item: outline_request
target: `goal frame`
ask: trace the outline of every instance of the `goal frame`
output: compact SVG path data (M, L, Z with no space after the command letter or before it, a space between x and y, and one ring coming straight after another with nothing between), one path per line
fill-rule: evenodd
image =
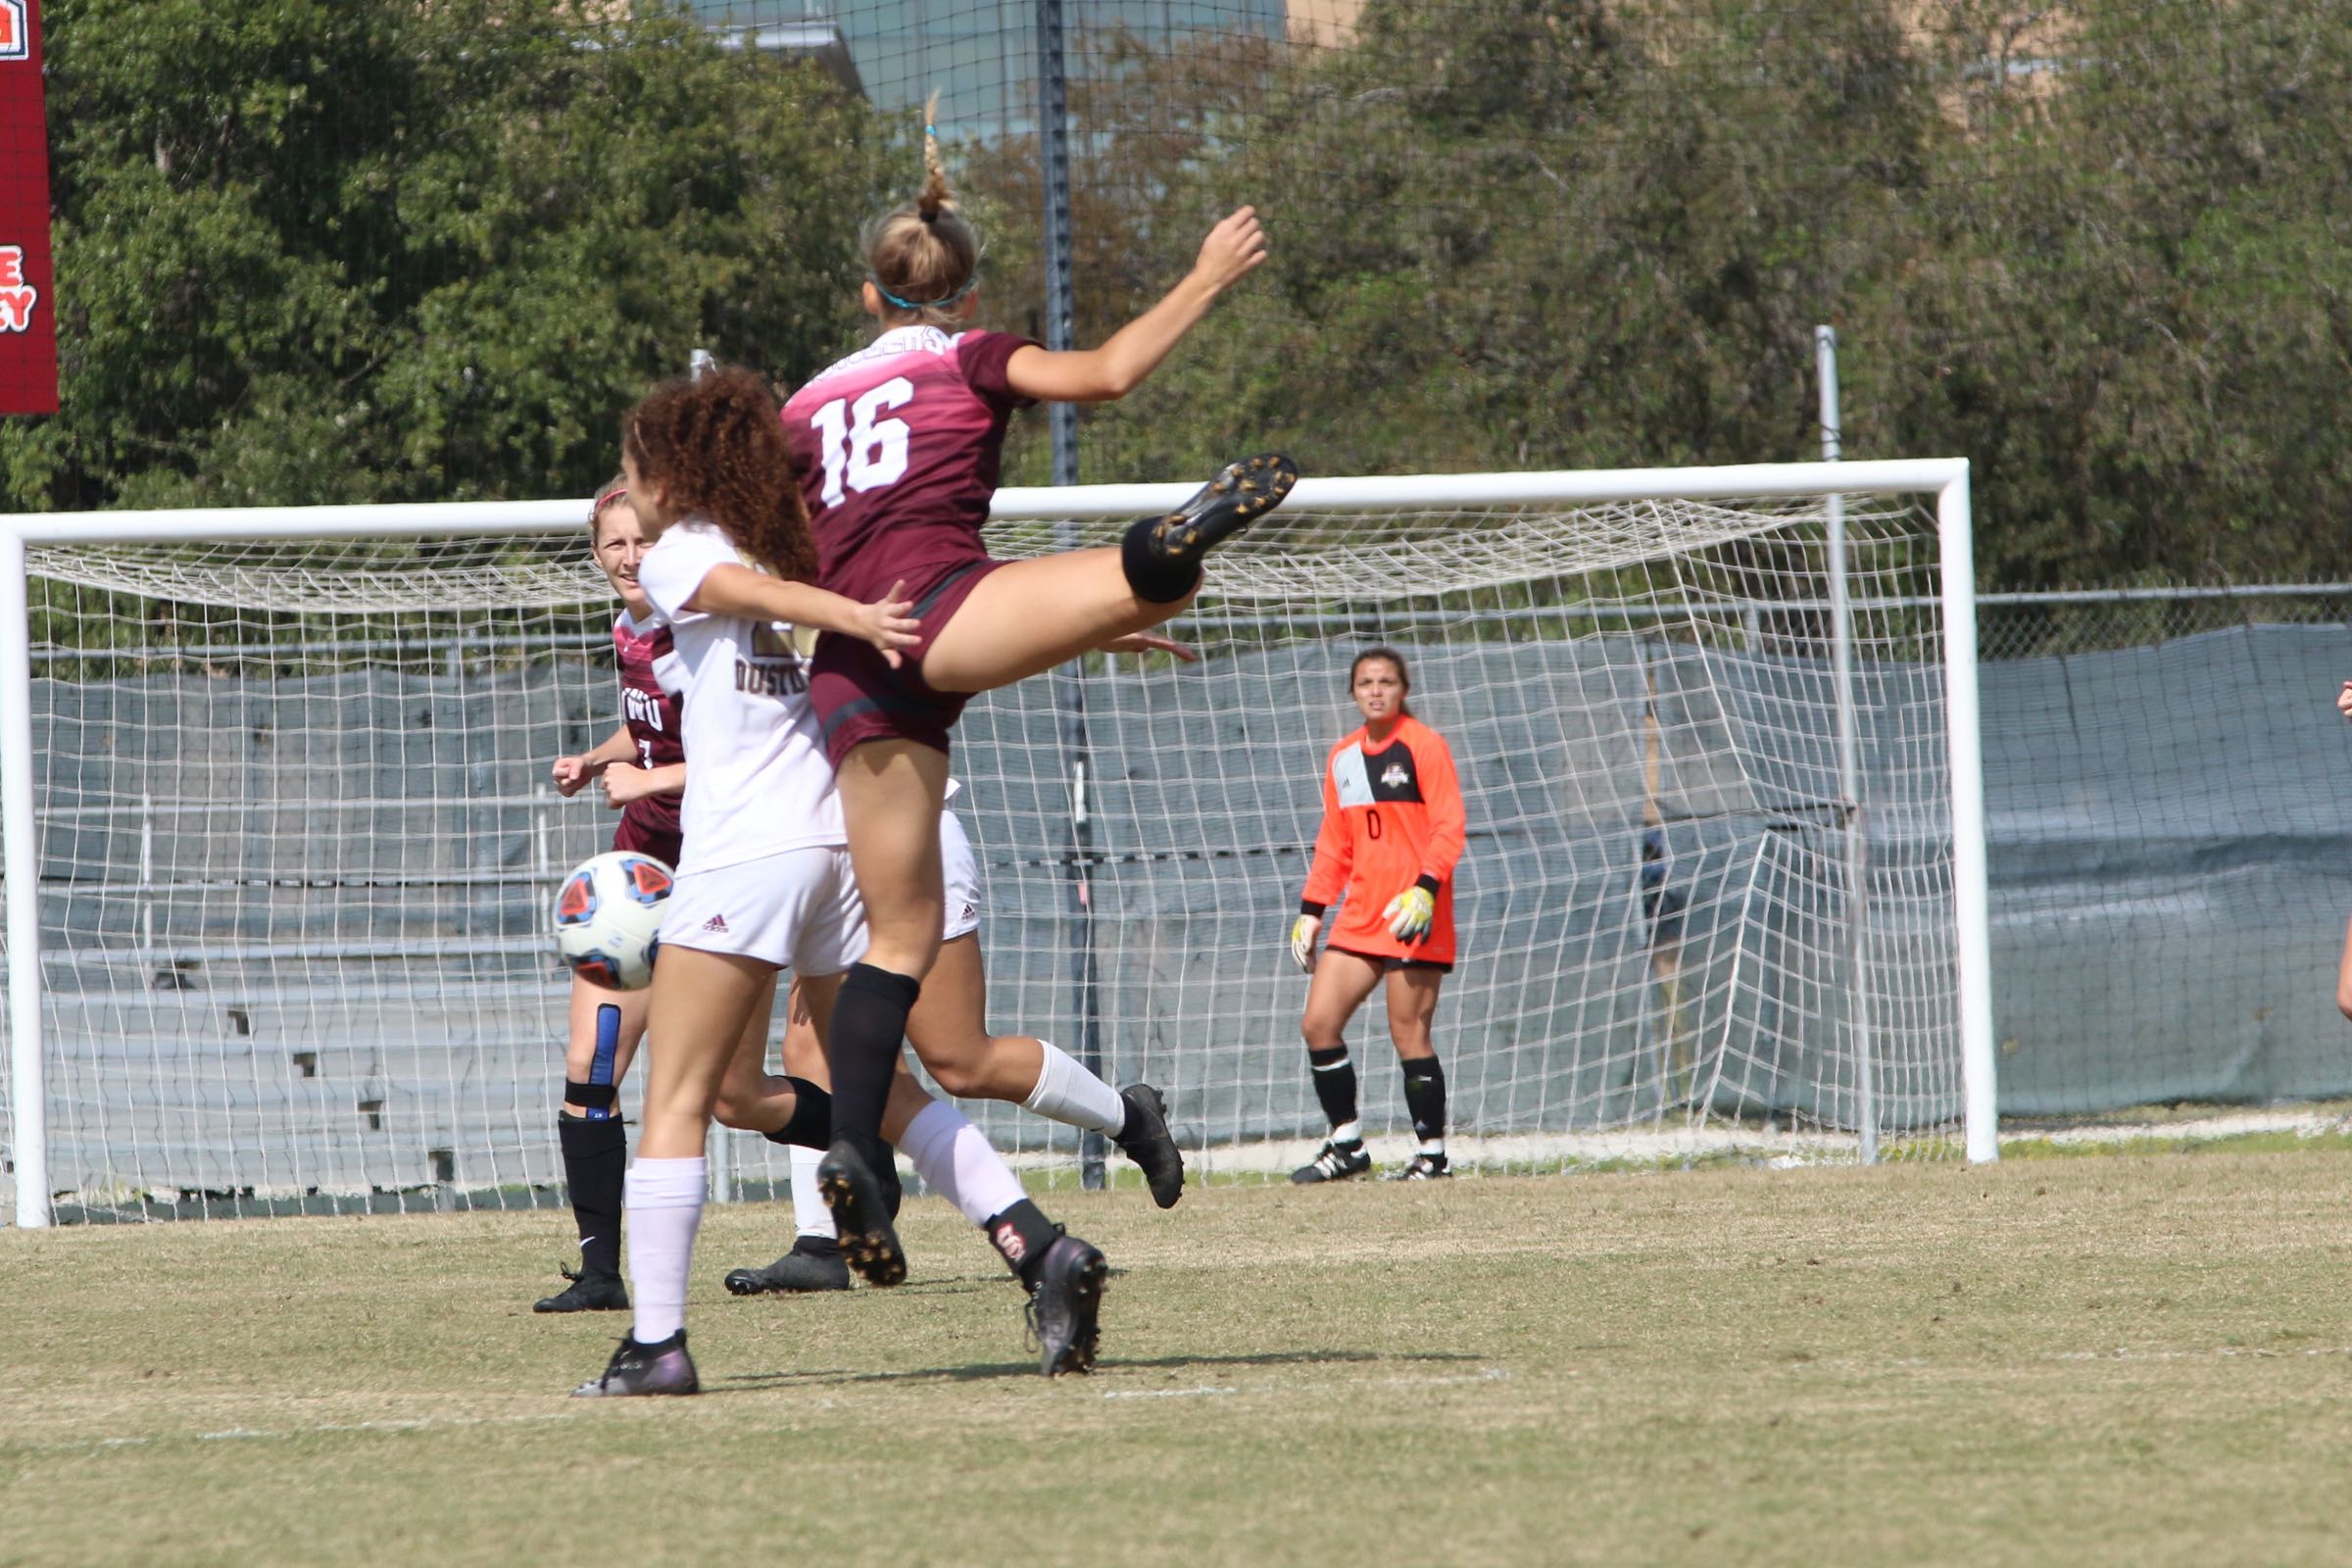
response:
M1372 513L1490 506L1608 504L1672 499L1726 501L1877 494L1934 495L1937 533L1965 1154L1972 1163L1998 1159L1998 1147L1970 468L1964 458L1305 479L1290 497L1297 510ZM131 544L554 533L578 529L582 501L545 501L39 514L0 516L0 874L5 880L10 1084L16 1171L15 1224L27 1229L51 1225L41 987L27 546L49 544ZM1172 510L1193 488L1177 483L1011 488L997 492L992 514L1004 518L1112 519ZM1844 600L1841 551L1835 561L1838 599Z

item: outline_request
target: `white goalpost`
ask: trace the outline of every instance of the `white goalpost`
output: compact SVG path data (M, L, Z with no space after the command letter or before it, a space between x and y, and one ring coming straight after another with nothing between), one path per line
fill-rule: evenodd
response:
M1323 752L1357 721L1343 693L1351 655L1377 641L1407 655L1415 709L1454 750L1472 829L1456 887L1461 955L1437 1014L1460 1163L1514 1169L1732 1155L1795 1160L1997 1154L1968 467L1945 460L1302 480L1284 509L1218 555L1206 593L1171 632L1200 646L1200 665L1095 658L973 703L956 737L957 801L983 864L992 1029L1048 1036L1115 1079L1161 1083L1189 1159L1210 1175L1286 1170L1322 1136L1297 1026L1305 987L1282 949L1313 839ZM17 1221L542 1204L553 1195L565 994L543 907L557 875L610 838L611 814L546 787L547 765L616 723L609 591L586 554L583 501L0 517L0 845L4 845L9 1043L0 1113ZM1000 492L991 544L1006 556L1113 539L1125 519L1172 507L1189 485L1113 485ZM1101 1152L1012 1106L972 1107L1001 1147L1033 1164L1094 1169ZM1404 1126L1377 1004L1350 1030L1376 1153ZM722 1138L721 1192L776 1191L785 1161L757 1138Z

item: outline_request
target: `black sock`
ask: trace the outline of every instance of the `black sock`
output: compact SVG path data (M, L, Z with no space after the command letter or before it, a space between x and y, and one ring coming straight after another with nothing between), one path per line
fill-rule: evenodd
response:
M824 1150L832 1143L832 1098L828 1091L807 1080L787 1075L786 1081L794 1087L796 1099L794 1114L782 1128L762 1135L769 1141L783 1145Z
M1128 583L1139 598L1151 603L1173 603L1192 593L1203 574L1198 560L1191 559L1167 559L1153 545L1153 535L1162 518L1153 517L1137 520L1127 531L1122 544L1122 564Z
M832 1237L804 1234L796 1237L792 1252L805 1256L826 1259L836 1258L841 1255L838 1240Z
M579 1235L584 1272L617 1275L626 1162L625 1124L616 1117L597 1120L559 1114L560 1143L571 1203Z
M1358 1120L1358 1086L1356 1074L1345 1045L1328 1051L1309 1050L1311 1076L1320 1104L1334 1129Z
M906 1018L920 992L918 980L860 962L851 968L838 993L832 1014L828 1057L831 1065L833 1137L855 1135L877 1139L891 1083L903 1047Z
M992 1243L1026 1286L1034 1289L1036 1276L1053 1242L1061 1234L1060 1229L1050 1222L1031 1200L1023 1199L988 1221L985 1229Z
M1443 1139L1446 1131L1446 1092L1445 1076L1438 1058L1434 1054L1428 1057L1404 1059L1401 1063L1406 1103L1418 1138L1425 1142Z

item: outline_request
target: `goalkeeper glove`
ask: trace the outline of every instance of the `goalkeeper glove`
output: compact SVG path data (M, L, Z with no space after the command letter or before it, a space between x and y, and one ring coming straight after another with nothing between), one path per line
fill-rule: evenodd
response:
M1320 926L1320 917L1300 912L1294 921L1290 938L1290 950L1292 957L1301 971L1311 973L1315 964L1315 945Z
M1433 923L1435 904L1434 895L1425 888L1416 885L1391 900L1382 916L1388 921L1392 936L1400 941L1418 942L1427 936Z

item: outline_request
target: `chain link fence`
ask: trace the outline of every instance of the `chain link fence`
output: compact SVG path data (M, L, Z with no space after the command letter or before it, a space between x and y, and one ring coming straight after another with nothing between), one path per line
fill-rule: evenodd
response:
M2127 650L2213 632L2259 626L2352 627L2352 582L2313 582L2196 587L2175 586L1983 593L1978 597L1980 658L1988 661L2006 661Z

